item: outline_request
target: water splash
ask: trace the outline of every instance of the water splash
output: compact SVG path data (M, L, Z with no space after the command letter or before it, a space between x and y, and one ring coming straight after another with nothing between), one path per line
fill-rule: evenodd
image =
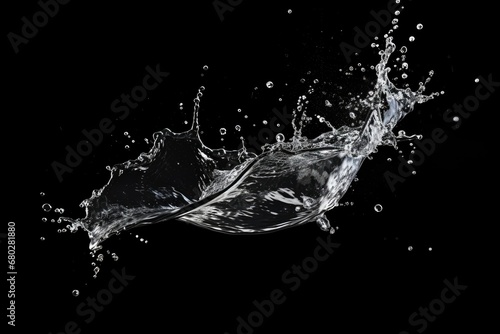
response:
M310 222L316 222L322 230L334 232L324 214L337 206L353 180L365 159L381 145L396 145L397 137L392 131L398 122L413 110L415 104L425 102L438 94L424 95L426 81L416 90L397 88L389 79L389 58L396 49L392 37L386 37L385 49L380 51L380 62L375 66L376 80L374 87L367 96L359 101L369 116L359 126L334 128L312 139L301 135L306 119L305 96L300 97L293 122L294 134L287 142L279 135L276 143L265 146L261 155L247 152L244 146L238 150L212 149L204 145L199 136L198 114L204 87L200 89L194 101L194 111L191 129L177 134L166 128L153 134L154 143L149 152L140 154L138 158L110 167L111 176L107 184L100 189L94 190L91 197L80 203L85 210L85 217L76 219L63 218L70 223L72 232L80 227L89 234L91 250L99 249L102 242L114 234L134 227L176 219L207 229L224 233L266 233L300 225Z

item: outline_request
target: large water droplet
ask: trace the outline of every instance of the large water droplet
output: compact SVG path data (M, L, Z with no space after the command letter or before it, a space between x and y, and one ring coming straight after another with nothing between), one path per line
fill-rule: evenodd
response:
M266 87L269 88L273 88L274 85L272 81L268 81L266 84Z
M50 204L46 203L42 205L42 209L46 212L49 212L52 208L52 206Z
M72 291L72 295L76 297L79 296L80 292L79 294L79 290L76 290L76 289Z
M278 133L276 136L276 141L279 142L283 142L285 139L284 135L282 133Z
M374 206L374 210L377 212L381 212L383 209L382 205L381 204L377 204Z
M292 9L288 9L287 13L290 14L292 13Z
M225 135L227 132L228 131L224 128L220 128L220 133L221 135Z
M330 224L327 218L323 215L324 216L319 216L316 220L317 225L319 226L322 231L329 231L330 229Z
M414 36L410 36L409 39L410 42L414 42L415 41L415 37Z
M418 30L421 30L423 28L423 24L419 23L420 24L416 24L418 25L416 26Z
M303 203L303 207L306 209L311 209L313 206L315 202L313 198L308 197L304 196Z

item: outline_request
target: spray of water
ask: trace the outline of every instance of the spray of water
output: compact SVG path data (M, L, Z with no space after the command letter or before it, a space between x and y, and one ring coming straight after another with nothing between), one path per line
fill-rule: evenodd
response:
M385 38L385 49L380 51L380 62L375 66L376 80L373 88L359 103L366 111L368 116L360 126L335 128L324 119L330 130L310 139L302 135L306 111L298 108L294 112L294 135L287 142L282 136L273 144L266 145L262 153L258 155L247 151L244 147L238 150L213 149L204 145L199 136L200 125L197 117L205 87L201 87L194 101L194 110L191 128L187 132L175 133L166 128L153 134L154 143L150 151L140 154L138 158L116 165L110 169L111 176L106 185L93 191L92 196L81 203L81 207L85 209L85 217L76 219L64 217L73 231L81 228L89 234L91 251L99 249L103 241L113 235L134 227L177 219L207 229L224 233L262 233L275 231L315 221L321 229L334 233L324 213L339 205L340 198L345 194L365 159L381 145L396 145L397 136L393 132L393 127L412 110L415 104L425 102L439 94L424 95L425 85L430 77L414 92L409 88L397 88L388 77L390 70L388 62L396 47L391 36Z

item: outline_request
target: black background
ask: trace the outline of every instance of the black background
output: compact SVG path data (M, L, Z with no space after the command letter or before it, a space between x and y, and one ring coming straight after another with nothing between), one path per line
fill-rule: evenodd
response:
M344 199L355 205L337 208L328 213L331 223L339 228L333 239L342 246L292 293L281 278L283 273L313 253L318 237L327 237L313 224L265 235L237 236L219 234L175 221L139 228L104 242L104 249L119 254L118 262L106 256L97 279L93 279L86 233L56 233L60 225L41 221L41 217L58 218L58 214L42 212L42 203L65 208L64 216L81 217L85 214L78 204L107 182L109 174L104 167L132 159L150 147L143 140L164 127L184 132L191 118L192 102L200 85L206 86L200 117L203 141L210 147L238 148L239 136L257 135L263 119L273 117L272 109L287 106L290 111L315 77L321 81L317 88L328 96L366 93L369 87L359 81L359 69L350 79L338 71L361 62L366 68L379 62L375 51L368 46L349 64L338 47L341 42L353 43L354 27L363 28L372 18L369 11L385 9L387 1L342 2L326 1L297 2L244 0L220 20L211 1L185 2L136 1L109 3L73 1L61 7L59 13L15 55L8 39L4 37L5 70L3 128L4 225L13 220L17 226L17 327L44 333L60 333L68 321L75 320L84 334L122 331L236 333L238 315L245 318L255 309L251 301L267 299L273 289L285 290L287 299L254 333L283 333L293 331L316 333L415 332L408 322L408 316L441 295L445 279L469 286L424 332L449 333L462 329L483 333L497 312L484 302L494 293L493 260L495 216L488 216L496 200L495 125L492 119L498 108L498 91L455 130L442 120L444 111L474 93L479 75L499 81L495 10L486 0L461 5L455 2L405 1L395 42L409 47L410 80L413 88L432 70L436 71L427 91L446 91L442 97L418 106L397 128L429 138L434 128L442 127L449 138L417 169L417 173L391 191L383 177L385 171L397 172L397 151L386 147L363 165L357 181ZM115 120L116 130L59 183L50 164L64 159L66 145L74 146L82 139L81 130L94 128L105 116ZM171 73L128 118L119 121L109 108L112 101L142 82L146 65ZM111 269L122 270L136 277L88 325L75 311L79 304L106 287L112 276ZM20 33L22 16L31 17L40 8L36 1L24 1L4 10L5 33ZM347 111L340 109L335 113L312 100L309 113L319 113L334 122L345 122ZM311 125L309 136L326 129ZM229 130L222 143L219 129L223 126ZM379 214L372 209L378 202L385 208ZM241 134L233 130L235 123L243 127ZM271 90L264 85L269 79L275 83ZM79 289L80 297L72 297L71 290ZM422 23L425 29L416 31L416 23ZM410 35L417 37L414 43L407 42ZM407 156L407 142L400 145ZM140 242L136 235L149 241Z

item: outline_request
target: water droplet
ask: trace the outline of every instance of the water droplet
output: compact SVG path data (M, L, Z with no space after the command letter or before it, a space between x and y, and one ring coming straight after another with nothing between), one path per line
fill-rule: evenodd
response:
M314 79L313 82L315 84L316 84L320 81L318 79Z
M400 15L400 11L398 10L397 10L393 13L397 16Z
M272 81L268 81L266 84L266 87L269 88L273 88L274 85Z
M99 254L97 258L97 261L102 262L104 258L104 255L103 254Z
M406 46L402 46L400 50L401 53L404 54L407 52L407 47Z
M416 175L416 171L412 171L412 175Z
M309 197L305 197L304 195L303 203L303 207L306 209L311 209L313 206L315 202L314 199L313 199Z
M417 24L416 28L417 26L417 30L421 30L423 28L423 24L419 23L420 24Z
M265 125L269 124L268 123L268 121L267 120L263 120L262 124L263 123Z
M220 133L221 135L225 135L227 132L225 128L220 128Z
M477 78L473 81L476 83L480 82L479 81L479 79Z
M378 204L377 203L374 207L374 210L377 212L381 212L383 209L382 205Z
M298 212L302 209L301 208L300 206L296 206L295 209L296 212Z
M112 253L111 255L114 261L118 261L119 257L115 254L117 253Z
M402 65L402 69L408 69L408 63L407 62L403 62Z
M329 232L330 234L334 234L336 230L334 229L336 228L331 227Z
M241 126L240 125L236 125L235 128L235 130L239 132L240 130L241 132Z
M428 251L432 251L432 247L430 247L429 246Z
M350 118L355 119L356 117L357 116L353 113L355 112L350 112L349 114Z
M40 196L42 197L46 195L45 194L44 192L40 192Z
M390 158L387 158L387 161L390 162L392 161L392 158L388 157Z
M332 107L332 104L329 102L331 101L325 100L325 106L328 107Z
M409 159L411 160L409 160L406 162L410 165L413 164L413 160Z
M408 248L408 251L412 251L413 249L412 245L411 247L410 245Z
M128 150L130 147L129 145L125 145L125 147L124 148Z
M44 216L41 220L43 221L41 222L47 222L47 218L45 217Z
M322 231L329 231L330 229L330 224L328 220L325 216L321 216L316 219L317 226L318 225Z
M43 241L45 240L45 237L41 236L43 237L40 237L40 240Z
M410 36L409 39L410 42L414 42L415 41L415 37L414 36Z
M288 9L287 13L290 14L292 13L292 9Z
M124 132L124 136L128 136L130 134L128 132Z
M50 204L46 203L42 205L42 209L46 212L49 212L52 208L52 206Z
M276 136L276 141L279 142L283 142L285 139L284 135L282 133L278 133Z
M208 70L209 67L206 65L204 65L203 67L203 71L204 69L205 71Z
M453 119L454 122L457 122L461 119L457 116L454 116Z
M100 270L99 267L96 266L94 269L94 272L97 276L97 274L99 271Z
M405 73L404 73L401 75L402 79L407 79L408 75Z
M393 25L398 23L398 19L396 18L395 17L392 21L392 23Z
M243 109L236 109L238 110L236 111L240 113L242 110Z
M72 295L75 297L79 296L79 290L76 290L76 289L72 291Z

